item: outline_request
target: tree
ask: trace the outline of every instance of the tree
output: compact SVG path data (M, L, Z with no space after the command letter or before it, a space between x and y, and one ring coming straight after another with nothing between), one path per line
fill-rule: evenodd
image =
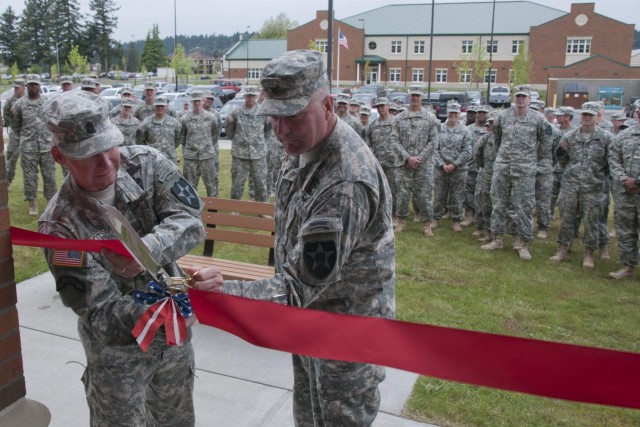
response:
M177 44L175 53L172 61L171 66L176 72L178 76L181 74L187 74L187 78L188 80L188 75L192 70L194 66L194 62L186 56L185 48L181 44Z
M525 44L522 44L519 50L517 55L515 56L512 64L510 80L511 85L514 86L529 83L529 79L532 66L532 59L530 53L525 53L526 49Z
M257 38L266 39L286 38L287 34L287 31L298 26L297 22L292 20L284 13L280 13L278 16L269 18L263 25Z
M125 71L128 64L130 70L136 71L139 67L139 57L136 46L136 43L130 42L128 50L127 60L123 64Z
M166 64L166 58L163 52L163 44L159 37L159 33L158 24L153 24L152 30L148 32L142 52L141 57L141 64L147 69L157 71L157 68L162 67Z
M59 50L58 54L59 58L63 58L67 57L73 44L78 44L83 37L83 33L85 29L79 10L78 0L56 0L52 2L52 10L49 16L49 33L50 43L55 52L56 46Z
M1 16L0 14L0 59L7 64L16 62L18 59L18 51L19 46L18 42L19 30L19 19L10 5Z
M91 20L88 24L85 39L89 45L84 47L83 52L87 52L95 61L101 64L103 70L108 71L111 59L116 50L116 43L110 38L117 27L117 18L115 13L121 8L115 4L115 0L90 0L89 7L92 12Z
M72 47L68 57L68 62L72 70L73 74L88 74L89 70L89 65L86 56L82 56L79 52L79 47L76 45L72 46Z
M459 67L460 70L471 70L471 84L474 84L477 89L481 83L484 84L485 74L490 69L490 63L487 58L486 43L482 42L479 36L473 45L470 53L461 55L462 59L461 64Z
M48 29L49 16L47 12L48 9L47 0L26 0L20 24L18 42L24 49L24 57L21 58L20 65L23 63L30 65L38 64L42 65L45 61L49 63L52 55Z

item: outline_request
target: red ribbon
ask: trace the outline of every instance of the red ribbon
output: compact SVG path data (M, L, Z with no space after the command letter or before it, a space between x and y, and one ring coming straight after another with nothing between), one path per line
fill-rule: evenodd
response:
M145 311L136 324L132 332L142 350L146 352L158 330L160 326L165 325L166 341L168 345L182 345L187 335L187 330L185 320L177 308L175 302L172 298L168 297L155 303Z
M191 290L189 294L193 309L201 323L222 329L236 335L253 344L292 353L324 358L378 364L448 380L562 399L640 409L640 354L493 334L376 318L343 315L321 311L293 307L213 293ZM80 243L93 241L76 241L74 247L58 246L47 235L38 235L39 246L61 249L90 250Z
M10 232L13 245L38 247L62 250L76 250L92 252L99 252L104 248L109 249L127 257L132 257L119 240L81 240L69 239L53 236L15 227L10 227Z

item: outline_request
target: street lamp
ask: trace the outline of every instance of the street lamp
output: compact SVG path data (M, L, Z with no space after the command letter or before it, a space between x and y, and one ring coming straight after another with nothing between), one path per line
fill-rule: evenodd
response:
M365 19L361 18L357 20L362 22L363 37L362 46L362 82L364 83L366 79L365 72L365 67L364 69L365 63Z
M246 40L246 83L248 86L249 82L249 32L250 26L247 26L247 32L246 30L247 35Z
M57 69L57 77L59 81L60 75L60 70L59 51L59 45L64 42L62 41L56 43L56 51Z

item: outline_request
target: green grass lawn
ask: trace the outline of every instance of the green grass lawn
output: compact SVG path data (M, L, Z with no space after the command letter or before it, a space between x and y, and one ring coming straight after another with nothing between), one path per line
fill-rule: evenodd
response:
M616 240L612 239L610 246L612 261L597 260L594 271L581 268L582 244L576 241L569 261L556 265L547 260L556 251L557 219L548 240L535 242L529 247L534 260L530 263L522 262L510 248L511 241L506 237L504 251L484 252L469 228L461 234L454 234L450 229L450 221L442 221L435 238L429 239L422 237L419 223L408 223L408 230L397 237L397 309L398 319L501 334L640 352L639 306L640 288L637 279L615 282L606 278L608 272L618 269ZM405 410L405 416L416 420L448 426L640 426L640 411L574 403L420 377ZM16 283L48 270L39 249L14 247ZM36 219L27 215L27 206L22 197L22 176L20 169L9 191L11 225L36 230ZM216 245L216 256L264 264L266 258L265 250L240 248L230 245ZM230 183L230 155L228 151L221 151L220 197L229 197ZM39 192L40 211L44 208L45 200ZM192 253L201 254L201 246ZM206 194L201 183L200 194Z

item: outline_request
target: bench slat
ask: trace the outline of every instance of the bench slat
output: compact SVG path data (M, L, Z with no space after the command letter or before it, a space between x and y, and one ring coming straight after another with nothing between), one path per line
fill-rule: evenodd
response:
M273 235L259 234L234 230L227 230L215 228L206 228L207 240L219 241L268 248L274 248L275 241Z
M203 211L201 215L202 222L206 226L210 224L214 224L217 226L223 226L236 227L271 232L275 232L275 223L273 218L262 218L253 216L235 215L220 213Z
M213 258L194 255L187 255L178 260L178 264L182 269L188 266L197 265L203 267L214 267L220 269L225 280L256 280L275 276L275 269L272 267L240 262Z
M204 204L205 202L204 210L217 210L241 212L256 215L267 215L274 216L275 212L275 208L274 204L266 202L258 202L243 200L226 199L210 197L203 198Z

